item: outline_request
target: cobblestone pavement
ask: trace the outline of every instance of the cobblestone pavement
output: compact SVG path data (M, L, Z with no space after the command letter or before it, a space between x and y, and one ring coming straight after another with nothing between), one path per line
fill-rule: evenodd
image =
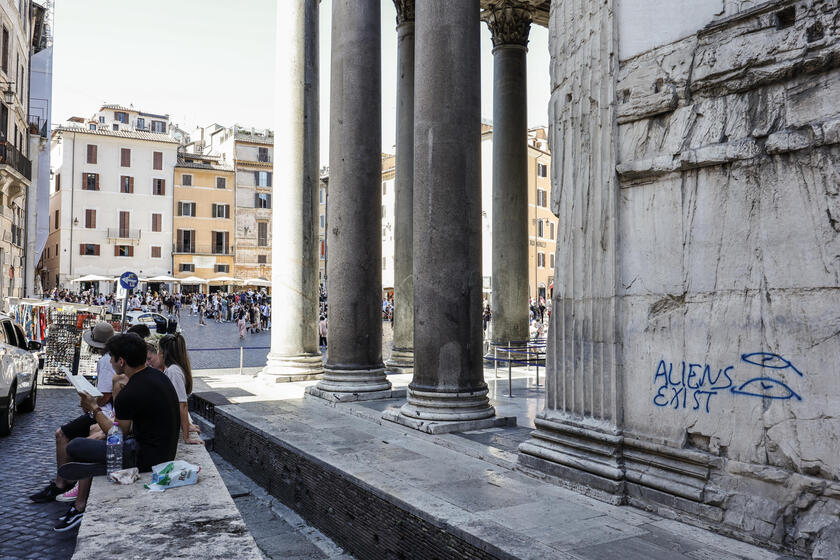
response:
M211 452L212 457L251 534L266 558L289 560L355 560L352 556L346 553L318 530L309 525L293 511L282 504L249 478L243 474L217 454Z
M75 548L77 528L62 534L52 531L58 520L69 509L69 504L56 502L41 504L32 503L27 496L42 489L55 475L55 430L62 424L80 414L76 392L69 388L40 385L35 412L17 415L16 423L11 435L0 440L0 502L2 509L0 516L0 560L30 558L57 560L70 559Z
M208 318L206 326L199 326L198 317L182 312L180 324L190 352L191 366L196 369L239 368L240 346L244 346L243 367L260 367L265 365L270 343L270 330L252 334L248 333L243 341L239 339L238 328L234 323L217 323ZM390 358L390 349L392 338L392 330L389 322L383 322L383 360ZM216 350L220 348L232 348L228 350Z

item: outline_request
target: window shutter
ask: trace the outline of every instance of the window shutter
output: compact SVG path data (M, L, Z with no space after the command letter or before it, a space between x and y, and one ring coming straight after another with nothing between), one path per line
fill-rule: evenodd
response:
M267 204L267 208L271 208L271 196L273 196L269 194L267 195L266 196ZM270 175L269 176L270 178Z
M255 185L259 186L259 171L255 171L254 173L255 181Z
M183 216L183 204L180 200L178 203L177 209L178 207L177 213L178 211L178 216Z
M115 245L114 248L114 256L119 256L120 251L120 247L119 245Z
M95 252L95 256L100 256L100 246L101 245L97 244L95 246L94 244Z
M267 172L267 184L269 187L272 186L272 177L273 173L271 172Z
M134 250L133 252L134 247L132 246L128 246L128 255L129 257L133 257L134 255Z
M161 170L162 168L162 156L163 156L162 152L154 152L153 155L153 168L156 170Z
M161 191L160 193L161 195L165 195L165 183L166 185L165 179L161 179L160 182L161 187Z
M259 194L257 193L255 193L255 208L259 208L260 204Z
M216 218L217 216L217 204L213 203L211 209L211 217Z
M134 177L129 177L129 193L133 193L134 191Z
M80 244L79 247L80 253L78 254L83 255L85 254L85 244Z
M93 175L95 175L95 190L99 191L100 189L100 180L99 175L98 173Z

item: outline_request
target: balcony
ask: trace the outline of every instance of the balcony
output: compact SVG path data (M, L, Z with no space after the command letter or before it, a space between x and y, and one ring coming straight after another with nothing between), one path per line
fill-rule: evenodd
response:
M27 180L31 181L31 161L27 158L9 142L0 142L0 166L9 166L22 176Z
M107 228L107 239L116 244L128 243L135 244L139 243L141 236L141 230L137 229L117 228Z
M180 243L176 243L173 247L173 253L207 255L222 255L229 256L234 254L234 249L232 246L216 245L200 245Z

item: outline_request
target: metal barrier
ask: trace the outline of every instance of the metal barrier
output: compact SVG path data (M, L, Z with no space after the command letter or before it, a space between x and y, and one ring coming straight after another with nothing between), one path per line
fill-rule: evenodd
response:
M489 343L493 347L494 355L492 359L494 362L494 378L498 378L498 362L507 362L508 366L508 372L509 398L513 398L512 385L512 366L514 362L521 365L525 365L529 372L532 362L531 355L538 356L533 362L536 368L536 386L540 387L539 378L539 374L540 360L539 356L545 356L544 348L546 347L545 339L537 339L521 341L508 341L508 346L503 346L499 344ZM510 358L511 354L526 355L525 360ZM498 353L499 349L507 352L508 358L499 358ZM544 363L545 358L541 358Z
M270 346L248 347L241 346L237 347L204 348L188 348L187 352L197 352L220 351L231 351L238 350L240 351L239 370L241 376L243 372L244 360L244 350L263 350L270 349Z

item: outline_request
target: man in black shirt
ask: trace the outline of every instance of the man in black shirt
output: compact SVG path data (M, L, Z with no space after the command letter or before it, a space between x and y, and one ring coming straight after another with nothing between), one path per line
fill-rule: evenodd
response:
M112 366L116 375L123 375L129 379L114 400L116 419L124 436L133 432L137 445L137 466L141 472L150 471L153 465L174 459L176 453L180 422L180 412L177 394L168 378L161 371L146 366L147 348L146 342L134 333L114 335L107 343L106 350L110 353ZM77 500L56 528L58 532L77 526L85 509L91 481L90 474L103 473L106 460L106 441L77 438L68 443L67 453L76 463L69 463L62 468L62 476L75 480L74 473L81 473ZM101 411L94 397L84 394L81 398L81 406L87 412L91 413L106 435L113 425L110 419Z

